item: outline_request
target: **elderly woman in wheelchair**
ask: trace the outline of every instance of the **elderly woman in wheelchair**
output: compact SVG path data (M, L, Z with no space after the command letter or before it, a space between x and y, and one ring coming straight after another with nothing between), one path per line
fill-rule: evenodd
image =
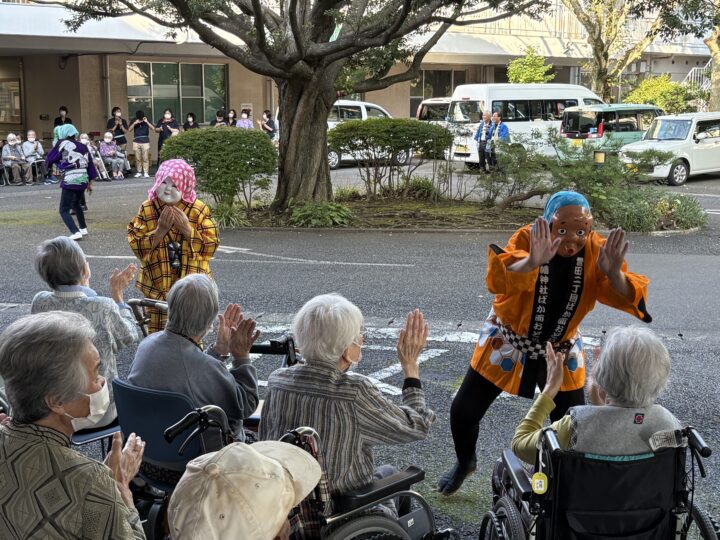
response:
M561 385L564 356L548 346L546 350L547 376L545 387L517 428L512 443L512 452L505 451L495 467L492 480L494 507L483 519L480 538L517 539L525 538L582 540L612 538L643 540L698 537L717 539L710 517L693 502L693 485L688 480L696 461L703 477L702 457L709 457L710 450L694 428L683 429L674 415L655 401L666 386L670 368L669 354L660 339L650 330L633 326L614 329L609 335L599 359L594 367L589 392L592 405L571 408L566 416L543 429L544 423L555 406L553 400ZM688 442L691 450L690 470L686 465ZM536 465L529 472L518 459Z

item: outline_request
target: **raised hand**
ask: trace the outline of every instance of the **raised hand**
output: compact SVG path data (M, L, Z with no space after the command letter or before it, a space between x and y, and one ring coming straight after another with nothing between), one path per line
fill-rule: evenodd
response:
M399 361L403 370L405 377L419 378L419 370L418 359L426 344L429 333L429 327L425 322L423 314L418 308L408 314L405 326L401 331L396 348Z
M601 247L598 258L598 266L603 273L609 277L616 277L621 273L624 260L629 248L629 243L626 239L625 231L620 228L616 228L611 231L604 245Z
M122 434L119 432L113 435L112 443L112 447L105 460L105 464L111 469L111 473L117 485L119 491L126 505L131 508L133 507L133 499L128 484L138 473L145 447L145 442L143 441L133 433L129 437L126 445L122 449Z
M163 237L170 229L174 223L174 215L171 207L166 205L162 209L160 215L158 219L158 224L157 229Z
M554 257L557 252L562 238L557 238L553 240L549 224L542 216L535 220L533 228L531 230L528 262L533 269L547 263Z
M109 281L109 287L111 296L116 302L121 303L123 302L123 293L131 284L134 280L137 270L137 266L134 264L130 264L122 271L116 268L111 275Z
M236 360L249 357L251 347L260 336L261 332L256 329L256 322L252 319L245 319L241 313L239 323L231 329L231 333L229 347L231 353Z
M216 353L222 356L227 355L230 351L230 342L233 328L237 328L243 318L241 307L237 304L231 303L226 308L224 313L218 315L219 323L216 341L213 348Z
M553 348L551 343L547 341L546 348L546 352L547 376L545 385L542 393L554 400L561 387L563 379L563 369L565 357L565 354L560 352L556 353Z
M173 223L176 229L184 236L189 240L192 234L192 227L187 216L183 211L176 207L169 207L171 210L173 219Z

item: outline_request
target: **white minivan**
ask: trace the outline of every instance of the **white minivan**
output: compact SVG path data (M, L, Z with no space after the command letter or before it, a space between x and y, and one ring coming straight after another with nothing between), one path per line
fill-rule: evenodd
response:
M674 186L683 185L691 175L720 172L720 112L708 112L706 113L686 113L677 115L659 116L653 121L642 140L624 146L620 149L619 157L629 165L633 162L628 153L652 150L673 153L673 161L653 168L648 174L651 178L667 179L667 183Z
M484 111L499 113L509 129L511 140L514 134L531 134L532 130L539 128L546 129L553 127L559 130L565 108L573 106L603 104L602 99L584 86L566 84L470 84L457 86L453 94L448 115L449 128L456 134L452 151L454 158L472 164L479 163L477 144L473 137L477 130Z

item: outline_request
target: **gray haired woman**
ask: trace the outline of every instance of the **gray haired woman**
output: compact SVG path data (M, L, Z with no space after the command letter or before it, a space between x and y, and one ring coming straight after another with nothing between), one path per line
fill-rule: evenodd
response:
M124 292L132 283L137 268L132 263L122 271L115 269L109 279L110 298L99 296L90 286L90 269L83 251L76 242L67 237L61 236L44 242L38 247L35 262L36 271L52 290L38 292L32 302L31 313L62 310L79 313L91 322L95 331L94 343L100 355L102 375L111 383L118 375L116 356L119 350L137 344L143 336L135 321L131 309L124 301ZM101 418L93 425L86 423L85 428L108 426L117 416L111 393L111 404L105 416Z
M565 416L550 426L556 430L559 443L563 449L609 456L623 456L651 452L650 438L659 431L679 429L681 425L674 415L655 401L666 386L670 369L669 353L658 336L647 328L630 326L613 329L609 334L599 359L593 368L590 395L593 404L571 408ZM544 423L554 408L554 399L562 382L563 353L555 353L549 345L546 352L547 362L547 382L525 418L517 427L512 443L513 452L521 459L530 463L534 462L536 446Z
M311 426L320 433L330 489L333 495L360 488L376 478L386 477L396 470L391 465L375 467L372 448L378 445L399 444L425 439L435 419L435 413L427 407L419 373L418 358L426 343L428 332L422 313L418 310L410 313L398 340L397 355L404 377L401 406L385 397L371 379L351 371L361 360L364 339L363 316L359 308L339 294L327 294L315 297L306 303L296 315L293 322L293 332L306 363L277 370L270 375L260 423L260 439L277 440L286 432L298 426Z
M132 433L123 449L121 433L116 433L104 466L70 448L70 438L82 422L102 417L109 404L108 383L100 374L100 359L92 340L95 334L91 324L81 314L65 312L48 312L24 317L9 325L0 336L0 375L4 380L12 418L0 422L0 468L3 480L0 495L3 540L17 540L42 537L47 538L145 539L128 484L137 473L144 450L144 442Z

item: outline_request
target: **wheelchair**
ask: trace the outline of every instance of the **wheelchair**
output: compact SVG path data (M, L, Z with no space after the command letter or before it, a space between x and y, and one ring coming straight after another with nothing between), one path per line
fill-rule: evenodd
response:
M711 450L693 427L658 434L671 443L653 453L625 457L621 460L608 457L561 450L555 432L549 427L542 431L532 475L510 450L505 450L495 466L492 477L493 509L484 515L478 537L482 540L591 540L618 539L659 540L700 538L710 540L718 539L718 525L694 500L695 466L703 478L707 476L701 459L711 456Z

